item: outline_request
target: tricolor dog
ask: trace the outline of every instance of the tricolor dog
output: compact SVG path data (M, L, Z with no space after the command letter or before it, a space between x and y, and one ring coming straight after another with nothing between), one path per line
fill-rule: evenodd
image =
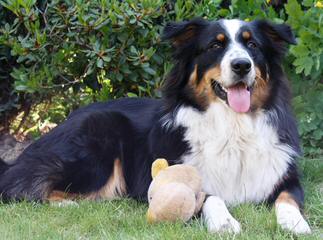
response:
M165 28L163 37L172 44L174 65L165 82L162 99L122 99L101 103L95 103L75 111L60 125L28 147L13 164L8 165L3 162L0 167L0 189L3 201L24 199L40 201L82 198L89 199L111 199L124 196L145 200L151 179L150 171L152 162L158 158L167 158L171 164L180 163L195 166L202 176L203 190L209 195L204 204L202 211L208 230L212 232L228 231L236 233L241 230L240 224L229 212L226 206L231 206L246 202L257 203L266 202L275 206L277 221L282 227L295 233L310 233L310 228L301 213L303 202L303 193L297 170L296 160L300 153L299 138L295 120L290 108L290 93L287 80L280 65L289 44L295 44L295 39L289 27L283 24L274 24L263 20L248 22L237 20L208 21L203 19L168 24Z

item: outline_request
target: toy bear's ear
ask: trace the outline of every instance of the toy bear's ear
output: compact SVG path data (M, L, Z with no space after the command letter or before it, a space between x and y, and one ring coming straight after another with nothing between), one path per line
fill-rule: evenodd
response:
M169 166L168 163L166 159L162 159L160 158L161 159L156 159L153 163L151 169L152 178L156 178L154 177L162 170L168 167Z

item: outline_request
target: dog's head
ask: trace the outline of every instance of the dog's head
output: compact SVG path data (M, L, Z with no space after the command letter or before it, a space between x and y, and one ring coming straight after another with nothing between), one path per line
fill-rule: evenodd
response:
M164 39L171 41L174 48L174 56L176 63L170 75L167 80L164 93L166 98L171 98L176 101L181 101L194 106L201 110L205 109L208 105L215 101L221 101L229 106L236 112L246 113L264 106L275 84L272 76L278 71L281 75L280 61L285 52L288 43L295 44L295 39L288 25L282 24L274 24L263 20L248 22L237 20L229 20L209 21L202 19L194 19L194 20L168 24L164 31Z

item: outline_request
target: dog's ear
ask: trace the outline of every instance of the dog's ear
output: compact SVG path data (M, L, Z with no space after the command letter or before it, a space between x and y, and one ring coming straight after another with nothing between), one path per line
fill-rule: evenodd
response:
M286 43L291 44L295 44L297 43L294 36L290 26L289 26L285 24L277 24L264 20L258 20L254 21L255 26L256 24L257 29L261 31L275 44L283 45Z
M164 29L162 39L170 41L175 48L179 48L184 47L189 45L195 40L196 40L199 35L200 32L208 25L208 21L203 19L204 18L196 18L190 21L174 22L172 22L167 24Z

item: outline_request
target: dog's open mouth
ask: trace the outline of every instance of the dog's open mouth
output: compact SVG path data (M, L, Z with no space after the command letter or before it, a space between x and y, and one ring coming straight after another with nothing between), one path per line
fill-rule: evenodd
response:
M215 80L212 80L212 86L215 93L218 97L227 102L230 107L236 112L240 113L244 113L249 111L250 107L252 87L247 86L245 83L241 82L227 88L223 87L220 83Z

